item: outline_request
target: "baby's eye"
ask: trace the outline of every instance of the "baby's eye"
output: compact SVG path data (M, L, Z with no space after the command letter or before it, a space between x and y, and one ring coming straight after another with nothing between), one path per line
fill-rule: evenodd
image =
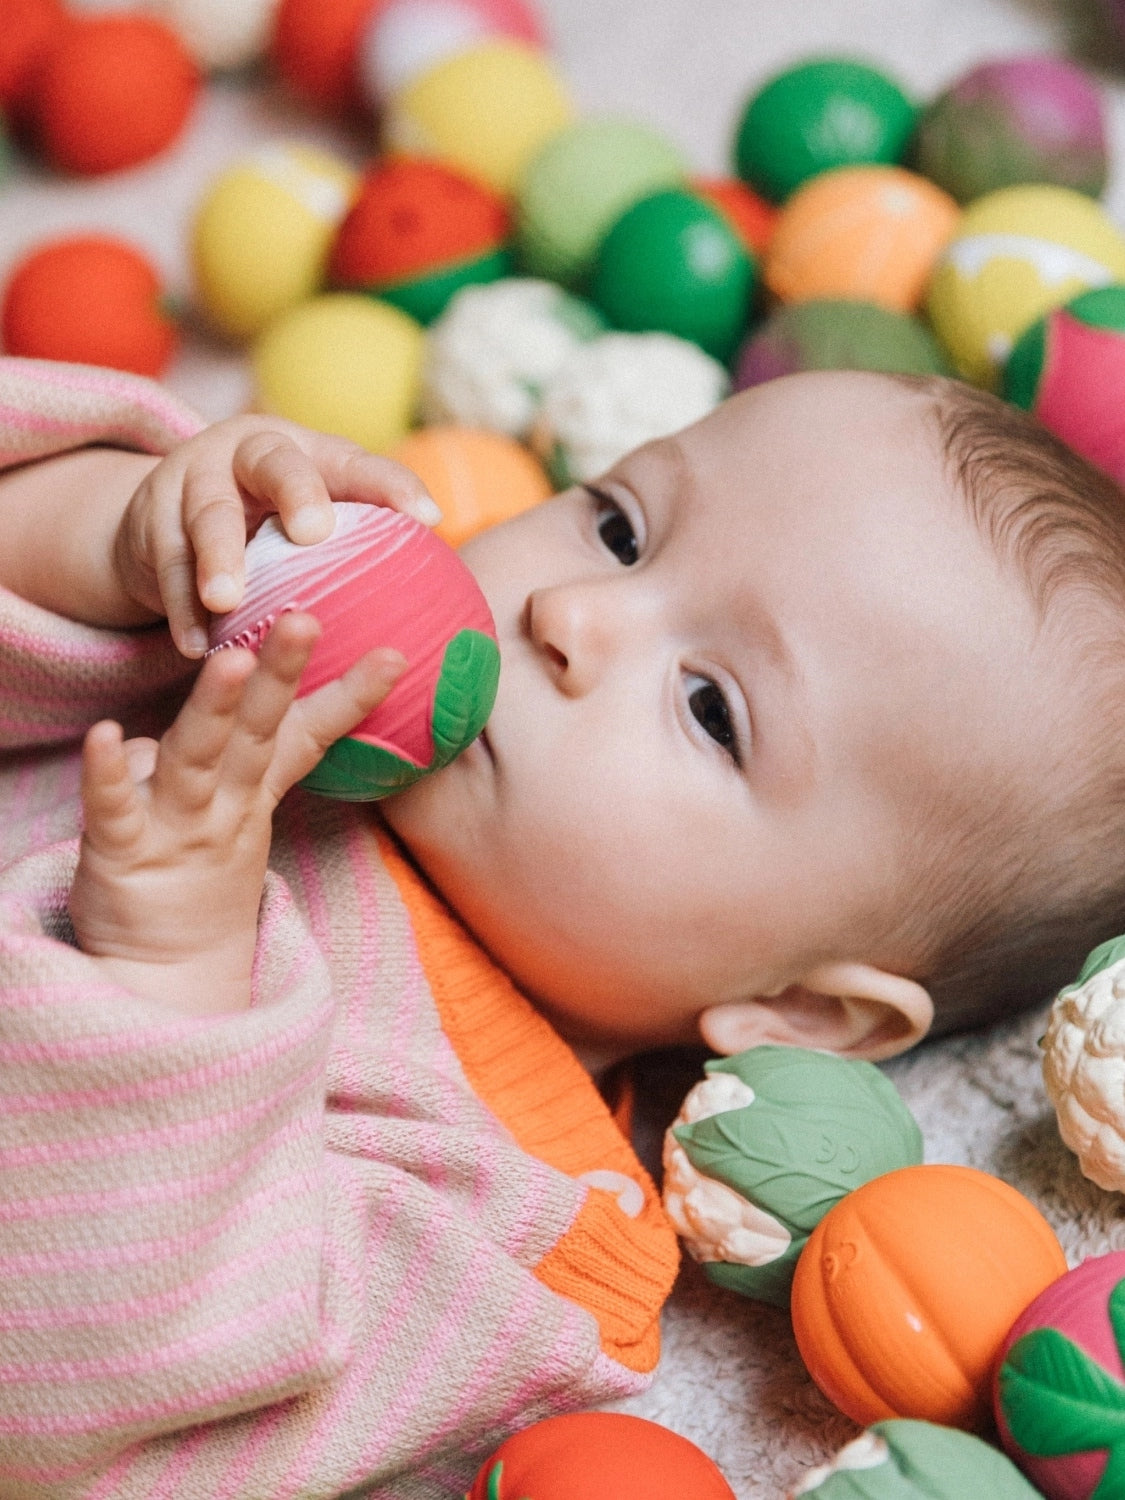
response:
M589 492L597 504L597 529L602 542L623 566L631 566L637 561L639 554L639 545L632 523L618 504L605 492L590 487Z
M691 679L696 685L689 691L688 706L693 716L708 735L729 754L736 765L741 766L741 757L736 730L726 698L718 685L709 679L699 677Z

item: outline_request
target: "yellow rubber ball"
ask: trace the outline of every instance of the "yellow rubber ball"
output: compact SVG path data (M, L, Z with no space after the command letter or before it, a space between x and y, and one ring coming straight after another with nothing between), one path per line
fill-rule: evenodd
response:
M455 54L419 76L391 101L384 121L384 144L390 149L412 155L437 158L477 178L501 193L513 194L524 170L539 149L574 118L574 105L547 55L525 44L508 40L492 40Z
M358 189L358 175L345 163L326 153L289 143L272 143L227 169L209 188L197 211L192 232L192 260L197 297L210 321L226 336L240 340L251 338L285 309L311 295L320 286L333 238Z
M457 547L481 531L510 518L549 497L553 488L540 462L526 447L503 434L442 423L411 432L390 454L422 479L444 514L435 530L450 546Z
M424 334L420 324L399 309L361 294L329 293L313 297L280 315L261 335L252 352L258 408L293 420L309 427L349 438L372 451L386 451L402 438L411 422L418 399Z
M935 331L959 371L968 380L995 390L1014 341L1037 319L1087 289L1125 280L1125 238L1099 204L1085 194L1059 186L1029 185L1003 189L980 198L965 211L957 231L939 259L928 291L927 310Z

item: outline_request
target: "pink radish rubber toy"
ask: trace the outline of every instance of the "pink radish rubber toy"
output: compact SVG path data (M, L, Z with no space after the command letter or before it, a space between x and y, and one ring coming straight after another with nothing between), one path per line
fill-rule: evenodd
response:
M409 666L382 704L346 736L336 741L301 785L311 790L344 800L374 800L404 788L428 772L446 765L481 732L494 703L500 663L491 611L471 573L451 548L418 522L387 508L338 502L334 534L321 543L306 547L288 541L275 517L267 520L246 547L246 594L237 609L212 619L211 650L237 645L257 651L280 613L307 610L323 627L299 686L299 698L343 674L363 653L375 646L395 647L406 657Z

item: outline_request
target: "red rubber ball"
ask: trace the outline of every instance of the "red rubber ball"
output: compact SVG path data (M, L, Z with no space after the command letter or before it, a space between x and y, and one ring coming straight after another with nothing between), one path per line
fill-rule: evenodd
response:
M356 68L361 39L370 18L387 0L282 0L275 16L270 55L281 77L297 99L326 112L350 112L361 107L361 95Z
M160 277L145 256L125 242L108 237L86 236L53 241L31 252L16 266L6 286L0 318L5 352L14 355L105 366L158 377L170 361L178 342L176 325L161 305Z
M186 123L200 90L199 70L184 45L169 27L149 15L116 12L79 17L73 15L44 61L37 78L33 104L36 132L41 148L54 166L80 174L98 174L134 165L156 156L176 139Z
M6 113L18 112L43 57L65 25L65 15L62 0L4 0L0 22L0 106Z
M487 187L437 162L403 157L382 161L365 174L359 195L340 228L331 256L331 276L343 287L375 288L500 248L510 233L510 212L506 200Z

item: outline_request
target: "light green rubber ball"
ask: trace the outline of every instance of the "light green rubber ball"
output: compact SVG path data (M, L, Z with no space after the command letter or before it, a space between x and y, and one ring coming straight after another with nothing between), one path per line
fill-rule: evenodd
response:
M573 287L584 283L604 235L629 206L659 189L684 184L689 169L679 150L659 132L640 122L615 117L584 120L558 133L540 150L525 171L517 192L517 256L525 272Z

